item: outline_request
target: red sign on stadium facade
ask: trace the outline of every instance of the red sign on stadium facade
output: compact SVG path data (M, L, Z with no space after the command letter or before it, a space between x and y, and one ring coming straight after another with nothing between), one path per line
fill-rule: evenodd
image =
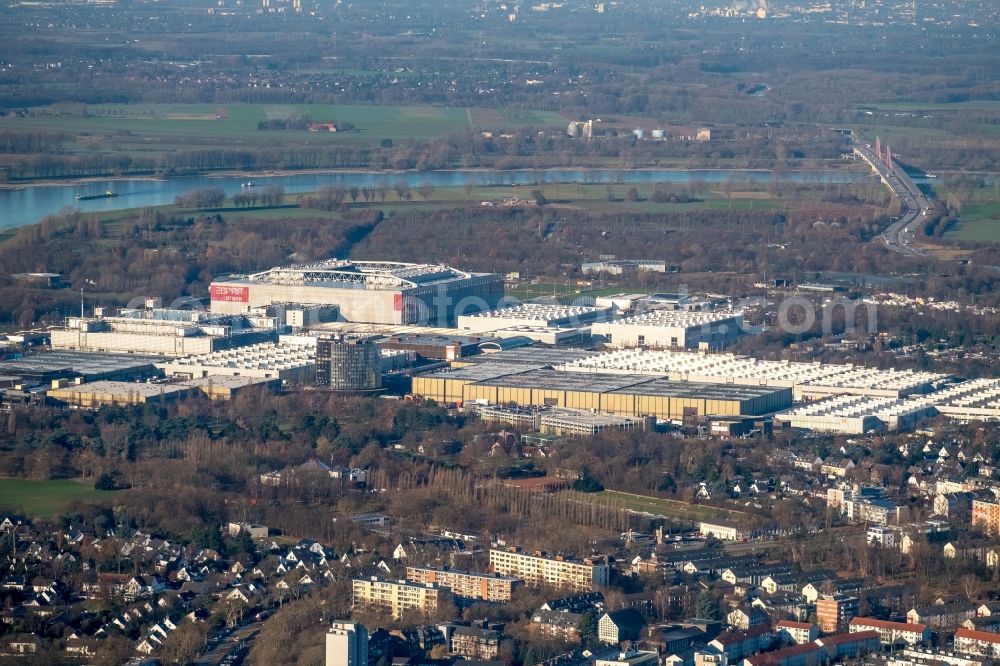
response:
M249 300L249 287L243 287L220 285L210 285L210 296L212 301L247 303Z
M403 297L402 293L395 293L394 296L394 311L399 312L403 311Z

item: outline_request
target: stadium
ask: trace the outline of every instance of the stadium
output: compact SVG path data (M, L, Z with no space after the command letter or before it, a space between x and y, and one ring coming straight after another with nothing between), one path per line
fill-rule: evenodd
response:
M326 304L339 306L341 317L347 321L382 324L447 326L454 324L458 315L492 310L503 297L503 281L500 275L488 273L470 273L443 265L376 261L360 261L331 259L317 263L275 268L259 273L242 276L230 276L214 281L210 288L212 312L217 313L243 313L250 309L275 303Z

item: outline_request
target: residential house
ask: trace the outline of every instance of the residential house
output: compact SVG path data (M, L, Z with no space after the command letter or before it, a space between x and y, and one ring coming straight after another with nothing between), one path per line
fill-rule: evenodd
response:
M855 469L855 463L848 458L844 457L836 460L830 459L820 464L820 472L828 476L834 476L842 478L846 476L850 470Z
M491 660L497 658L502 637L502 632L479 627L456 626L451 632L450 639L450 652L470 659Z
M5 652L12 655L26 655L36 653L41 645L41 641L38 636L31 634L16 634L5 639L7 649Z
M618 644L627 640L634 641L639 639L646 624L646 620L641 613L633 608L625 608L605 613L598 621L598 637L602 642L610 644Z
M911 624L925 624L932 629L937 629L961 626L964 621L976 617L976 604L969 602L953 602L913 608L907 612L907 622Z
M584 614L565 611L556 611L539 609L532 616L531 632L547 637L569 642L578 642L580 638L579 626Z
M721 573L720 578L732 584L741 583L749 583L752 585L761 585L764 580L772 576L785 575L790 574L790 566L781 564L764 565L753 563L743 566L737 566L728 568Z
M598 592L590 592L549 600L540 606L540 610L566 612L581 614L591 610L599 611L604 609L604 597L602 593Z
M770 620L769 615L759 608L751 606L740 606L729 613L726 618L728 624L736 629L744 631L751 629L758 626L768 624Z
M780 620L773 627L781 639L798 644L804 644L815 640L818 636L818 629L815 624L808 622L800 622L789 620Z
M800 574L790 573L776 573L766 576L760 583L760 587L769 594L774 594L779 591L788 592L796 590L801 577Z
M962 627L973 630L988 632L1000 633L1000 615L993 615L991 616L982 616L970 619L962 623Z
M934 515L945 517L960 522L967 522L971 519L972 503L976 496L974 492L966 491L956 492L940 493L935 496L933 504L933 511Z
M257 585L251 584L237 586L227 593L223 594L223 598L227 600L236 601L248 606L255 605L261 601L263 597L263 588Z
M132 576L124 585L123 594L126 601L131 602L141 598L146 598L150 597L164 589L164 585L162 581L155 576L148 575Z
M775 636L769 625L761 625L747 631L730 631L724 632L708 643L708 647L726 656L728 663L735 663L750 655L754 654L768 647L773 643Z
M266 539L269 532L267 526L248 523L246 522L230 522L227 526L227 530L230 537L238 536L241 532L246 532L254 539Z
M759 596L751 602L752 606L759 608L772 617L785 615L797 621L805 621L813 609L812 605L804 601L801 595L794 592L778 592L772 595L763 595Z

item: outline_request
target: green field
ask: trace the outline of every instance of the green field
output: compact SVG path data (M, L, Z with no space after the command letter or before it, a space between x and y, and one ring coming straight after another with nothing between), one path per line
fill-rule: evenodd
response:
M960 221L957 227L945 234L945 238L961 241L992 243L1000 243L1000 203L992 202L993 203L970 204L964 206L960 215Z
M721 210L754 210L761 211L783 209L789 202L783 199L771 198L763 192L734 192L731 203L723 193L707 190L698 194L698 200L686 203L656 203L648 199L655 185L651 183L637 183L636 187L640 194L640 200L633 202L625 201L624 196L631 185L614 185L616 201L608 201L606 184L547 184L541 187L529 185L485 185L472 187L467 191L462 187L436 187L426 200L415 190L411 190L411 199L400 201L395 192L390 189L384 202L379 199L369 206L360 197L357 203L346 202L352 208L372 208L392 213L410 210L432 210L470 205L477 206L483 201L498 201L510 197L533 200L532 191L542 189L551 206L577 208L605 212L633 212L656 213L704 209ZM285 206L276 208L229 208L232 204L230 199L219 211L228 218L261 219L339 219L340 215L335 212L296 207L300 195L290 194L284 198ZM136 215L141 209L125 209L98 213L108 233L121 232L121 222ZM163 212L187 214L205 212L165 205L157 208ZM806 192L799 195L808 198L812 193ZM548 285L549 292L551 296L552 285Z
M94 146L87 135L112 137L121 150L161 150L193 145L210 145L217 142L262 143L281 143L290 141L378 143L384 139L399 141L411 139L424 140L446 135L474 126L487 125L492 128L529 125L540 126L562 126L565 120L556 113L518 110L492 110L419 106L324 105L153 104L149 105L98 105L83 107L71 114L60 115L60 110L52 107L31 109L33 116L0 118L0 129L23 129L56 131L79 135L80 139L74 145L78 150L109 149L106 145ZM258 123L266 120L285 119L295 115L307 116L315 120L354 125L354 130L345 132L310 132L303 130L258 130Z
M98 491L93 488L92 482L72 480L61 480L39 481L16 478L0 478L0 510L21 513L36 517L50 517L65 511L74 502L93 503L106 502L115 495L116 491Z
M601 500L611 500L629 510L641 513L690 521L713 520L739 521L747 518L746 514L741 512L679 501L627 493L611 490L604 490L592 496Z

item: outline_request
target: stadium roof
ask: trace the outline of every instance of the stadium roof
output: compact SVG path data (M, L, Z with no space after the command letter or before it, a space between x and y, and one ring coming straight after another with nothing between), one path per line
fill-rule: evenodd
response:
M240 281L290 285L304 285L337 287L352 286L356 288L377 289L408 288L470 278L473 274L440 264L420 264L384 261L357 261L346 259L330 259L314 263L272 268L268 270L227 281Z

